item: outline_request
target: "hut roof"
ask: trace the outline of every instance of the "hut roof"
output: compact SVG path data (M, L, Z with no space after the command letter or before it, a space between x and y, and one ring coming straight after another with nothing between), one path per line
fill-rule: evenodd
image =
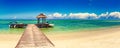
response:
M46 16L42 13L35 18L46 18Z

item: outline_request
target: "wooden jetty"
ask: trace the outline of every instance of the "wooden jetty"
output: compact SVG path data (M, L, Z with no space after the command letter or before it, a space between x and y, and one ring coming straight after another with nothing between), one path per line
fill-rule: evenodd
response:
M54 48L54 44L46 37L44 33L41 32L37 26L33 24L29 24L21 37L18 43L15 48Z

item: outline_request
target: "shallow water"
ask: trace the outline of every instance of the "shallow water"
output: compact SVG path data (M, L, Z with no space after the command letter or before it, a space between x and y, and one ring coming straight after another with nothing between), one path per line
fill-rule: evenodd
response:
M92 30L102 28L107 28L120 25L120 21L118 20L81 20L73 19L75 20L71 19L72 20L68 19L70 20L66 19L67 20L63 19L65 20L59 20L56 19L52 20L47 20L48 22L55 25L53 28L42 28L41 30L44 32L73 32L77 31ZM10 22L15 20L1 20L0 21L0 33L22 33L23 32L25 28L21 29L22 28L18 28L12 29L8 27L9 23ZM16 21L20 23L31 24L36 24L36 20L16 20Z

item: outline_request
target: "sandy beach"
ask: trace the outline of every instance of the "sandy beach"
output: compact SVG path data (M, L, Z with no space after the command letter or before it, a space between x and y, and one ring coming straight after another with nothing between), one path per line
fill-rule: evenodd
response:
M80 31L76 32L68 33L64 33L54 34L56 33L46 34L46 36L54 43L55 47L56 48L120 48L120 37L119 39L120 33L120 27L116 27L112 28L102 29L87 31L79 32ZM21 34L0 34L0 47L3 48L14 48L19 40L19 39L21 36Z

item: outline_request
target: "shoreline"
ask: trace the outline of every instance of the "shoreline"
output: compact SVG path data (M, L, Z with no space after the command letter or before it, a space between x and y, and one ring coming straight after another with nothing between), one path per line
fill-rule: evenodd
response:
M116 25L116 26L103 27L95 28L85 29L81 30L77 29L64 31L58 31L60 32L56 31L57 32L53 31L54 32L50 31L51 32L45 31L41 31L44 32L46 34L52 34L50 33L54 34L52 33L57 34L69 33L80 32L92 31L105 29L116 28L120 27L120 25ZM21 34L25 31L24 30L23 28L21 32L19 29L15 29L15 30L11 30L11 32L9 31L4 31L6 30L0 31L0 34ZM14 31L16 30L17 32ZM42 28L41 30L43 30ZM17 31L17 30L18 30L19 31Z
M71 33L69 34L76 33L80 33L85 32L83 33L91 31L93 32L105 30L109 29L113 29L120 28L120 25L116 25L118 26L105 27L93 29L85 30L77 30L64 32L43 32L48 35L58 34L56 35L61 34L68 34Z

